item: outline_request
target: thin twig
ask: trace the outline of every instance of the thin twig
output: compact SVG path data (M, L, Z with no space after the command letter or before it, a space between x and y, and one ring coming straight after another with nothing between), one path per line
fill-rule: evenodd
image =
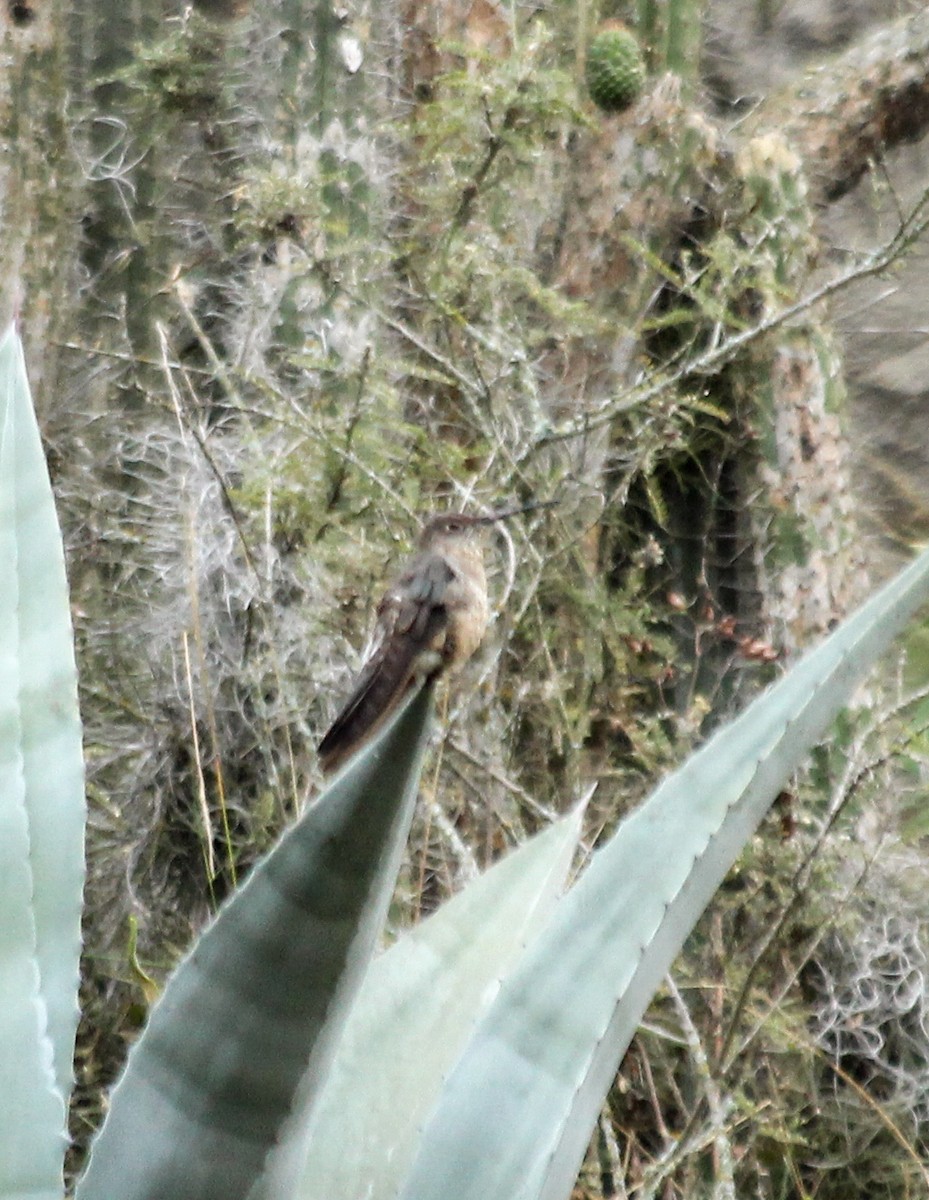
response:
M203 838L202 847L208 874L208 883L212 891L212 882L216 875L213 845L213 832L206 791L196 718L193 683L188 634L186 630L181 632L187 689L194 763L197 782L197 794L203 827Z
M709 1064L708 1058L693 1020L673 977L669 975L666 979L666 984L679 1017L692 1059L705 1096L714 1133L714 1146L717 1176L714 1182L714 1200L736 1200L734 1177L734 1159L731 1142L726 1132L726 1127L730 1102L724 1100Z

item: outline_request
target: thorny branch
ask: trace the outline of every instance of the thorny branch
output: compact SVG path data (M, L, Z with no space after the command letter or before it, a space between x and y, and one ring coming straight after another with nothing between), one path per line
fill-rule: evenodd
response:
M929 229L929 188L913 206L891 238L857 265L827 281L800 298L747 329L739 331L685 362L673 372L652 378L625 396L604 403L544 433L526 449L517 461L520 465L546 447L585 436L611 423L621 414L647 404L667 391L695 378L717 372L747 347L806 313L815 306L861 280L880 275L895 263Z

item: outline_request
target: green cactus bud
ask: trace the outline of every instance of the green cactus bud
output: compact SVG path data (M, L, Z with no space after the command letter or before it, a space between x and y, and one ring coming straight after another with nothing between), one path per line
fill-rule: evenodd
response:
M586 81L591 98L603 111L616 112L629 107L640 95L646 74L645 63L639 43L634 34L620 22L611 21L604 25L591 41L586 58Z

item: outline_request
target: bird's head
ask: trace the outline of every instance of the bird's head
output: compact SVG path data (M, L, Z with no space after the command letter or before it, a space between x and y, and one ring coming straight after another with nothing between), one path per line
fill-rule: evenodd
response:
M436 515L426 521L419 536L420 549L430 549L441 543L452 541L456 542L477 541L491 519L457 512L449 512Z
M540 508L554 506L554 501L539 501L483 515L475 515L458 512L450 512L434 515L425 522L419 537L420 549L430 548L443 541L479 541L482 533L488 526L513 516Z

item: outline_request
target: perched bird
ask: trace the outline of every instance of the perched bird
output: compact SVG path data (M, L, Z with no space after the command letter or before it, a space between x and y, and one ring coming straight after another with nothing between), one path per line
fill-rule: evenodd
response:
M375 644L349 698L318 746L322 769L327 773L334 771L379 728L413 686L446 671L456 671L479 647L489 619L488 592L483 560L482 535L487 525L527 509L518 508L482 517L453 512L434 516L426 522L419 536L418 551L386 593L378 606Z

